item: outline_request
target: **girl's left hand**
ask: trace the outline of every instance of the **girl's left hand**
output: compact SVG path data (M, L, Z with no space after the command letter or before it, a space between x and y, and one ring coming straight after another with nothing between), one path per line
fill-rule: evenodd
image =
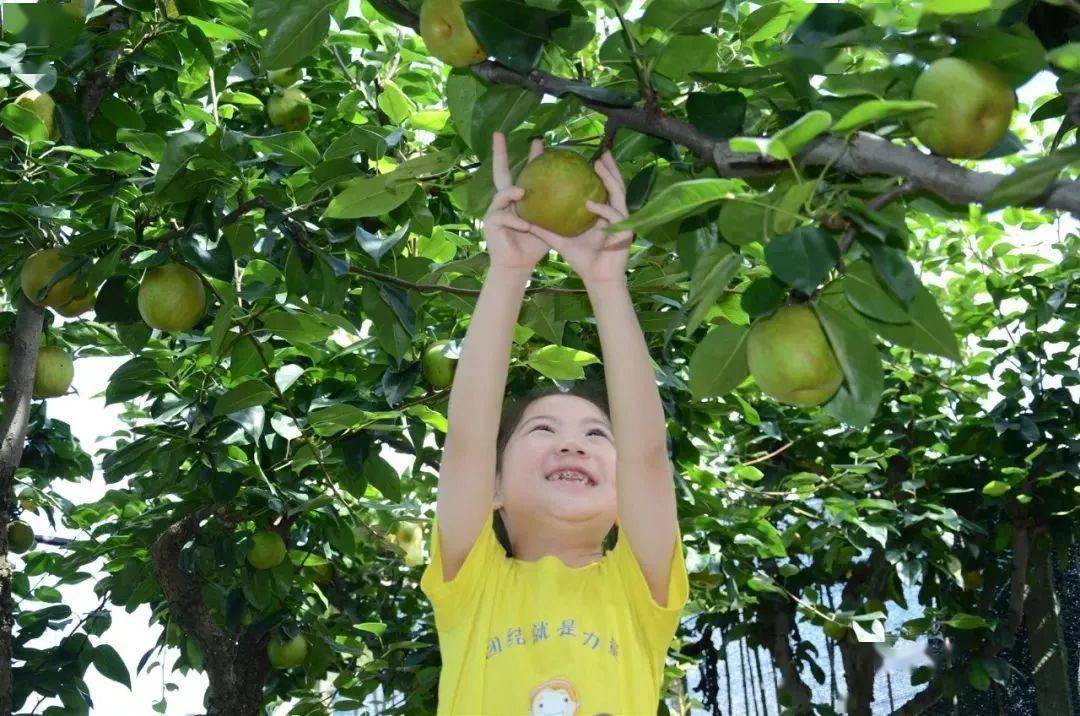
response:
M599 217L596 223L582 234L574 237L565 237L533 224L529 231L547 243L561 255L586 284L618 280L624 280L633 233L629 231L606 233L605 228L626 218L628 214L626 202L626 188L616 163L610 152L606 150L599 160L594 163L594 168L608 192L608 203L602 204L586 200L586 207Z

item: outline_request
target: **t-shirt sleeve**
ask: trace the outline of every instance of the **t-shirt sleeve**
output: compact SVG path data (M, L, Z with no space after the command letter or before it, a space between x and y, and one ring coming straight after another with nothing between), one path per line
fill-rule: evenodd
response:
M621 531L611 552L612 561L622 583L632 610L641 627L658 651L666 652L677 629L683 609L689 599L689 585L680 528L676 524L676 541L667 586L666 602L662 605L655 600L641 567L628 541Z
M477 538L471 547L461 567L451 580L444 580L443 553L437 517L433 519L429 550L431 558L421 577L420 588L428 597L437 613L447 625L456 621L457 617L475 605L485 582L506 558L506 553L497 539L492 528L494 512L489 512Z

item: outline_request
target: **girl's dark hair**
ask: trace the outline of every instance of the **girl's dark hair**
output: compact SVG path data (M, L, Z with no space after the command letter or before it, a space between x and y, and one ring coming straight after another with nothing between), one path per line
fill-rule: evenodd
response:
M518 397L505 400L501 416L496 445L496 469L501 477L503 455L510 437L517 428L526 409L536 400L553 395L563 395L574 396L587 400L597 406L610 421L610 412L605 385L597 381L586 380L570 384L566 389L556 385L541 385ZM496 510L493 519L493 529L499 542L503 547L508 557L513 557L513 551L506 528L501 515L501 510ZM618 526L614 524L602 544L605 553L613 547L618 536Z

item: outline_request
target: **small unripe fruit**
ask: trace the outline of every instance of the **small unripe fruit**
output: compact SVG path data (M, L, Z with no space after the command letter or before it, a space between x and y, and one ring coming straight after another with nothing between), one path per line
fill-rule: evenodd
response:
M250 564L257 569L270 569L280 564L285 558L287 552L285 543L277 533L270 531L261 531L254 534L252 538L253 544L247 554L247 559Z
M271 665L277 669L288 669L301 665L307 656L308 645L303 636L298 635L287 641L275 638L268 644L268 654Z
M425 0L420 8L419 19L420 32L426 46L432 54L447 64L457 67L465 67L484 60L487 56L468 27L461 5L461 0Z
M444 389L452 384L456 368L457 359L444 355L444 350L449 346L449 341L440 341L431 345L423 354L421 364L421 374L434 390Z
M59 248L51 248L34 252L25 262L20 273L20 283L23 291L30 300L38 305L46 305L53 307L63 306L76 298L72 292L75 276L69 275L55 282L42 301L37 300L37 295L62 268L69 263L69 259L62 256Z
M279 94L272 95L267 104L267 112L272 125L286 131L299 131L307 127L311 119L311 110L309 98L298 88L289 86Z
M35 543L35 538L33 530L30 525L22 521L13 521L8 526L8 547L10 552L17 553L24 553L32 549Z

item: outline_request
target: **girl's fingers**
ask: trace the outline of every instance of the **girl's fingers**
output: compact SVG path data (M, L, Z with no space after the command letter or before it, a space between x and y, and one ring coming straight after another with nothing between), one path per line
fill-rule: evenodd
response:
M617 223L625 217L613 207L607 204L601 204L587 199L586 204L586 208L593 213L612 224Z
M621 204L625 204L625 190L621 183L614 177L610 168L601 161L596 161L595 166L596 172L601 179L608 193L610 202L617 207Z
M525 190L523 188L511 185L497 192L493 198L489 208L489 212L498 211L505 209L513 202L522 198Z
M501 191L509 188L512 184L508 163L505 136L500 132L494 132L492 142L493 152L492 156L493 166L493 177L496 190Z
M606 150L602 156L602 160L605 161L615 179L625 188L625 182L624 182L620 171L617 164L609 150Z
M529 159L530 161L540 156L544 152L542 140L538 138L534 138L530 145Z
M499 212L492 217L488 223L488 227L502 227L514 229L521 232L529 232L532 225L528 222L515 215L508 212Z
M539 226L533 225L528 231L547 243L553 248L562 253L567 239L549 230Z

